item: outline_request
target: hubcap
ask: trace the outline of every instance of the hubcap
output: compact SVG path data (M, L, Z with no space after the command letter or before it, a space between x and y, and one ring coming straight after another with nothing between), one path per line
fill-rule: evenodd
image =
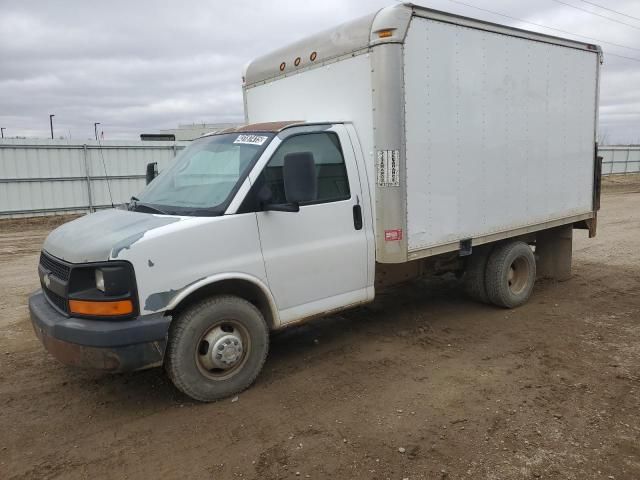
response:
M198 361L204 369L213 374L217 371L227 371L238 365L244 357L245 350L241 333L231 325L224 324L216 326L207 332L200 342L197 354Z
M509 288L513 294L519 294L526 289L529 279L529 264L526 259L522 257L518 257L512 263L507 273L507 280Z

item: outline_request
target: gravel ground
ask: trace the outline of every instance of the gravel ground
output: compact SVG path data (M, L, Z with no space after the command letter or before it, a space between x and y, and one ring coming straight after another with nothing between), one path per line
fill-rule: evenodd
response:
M379 297L372 305L304 325L273 336L270 357L256 384L234 401L198 405L175 391L160 369L121 375L107 375L64 368L47 355L32 333L25 304L28 293L37 288L36 268L40 244L57 219L0 222L0 376L0 479L65 478L146 478L277 479L281 478L432 479L538 479L640 479L640 213L640 178L606 179L597 239L588 240L585 231L575 231L573 278L566 282L539 282L528 305L511 311L475 304L462 296L454 279L445 278L411 283Z

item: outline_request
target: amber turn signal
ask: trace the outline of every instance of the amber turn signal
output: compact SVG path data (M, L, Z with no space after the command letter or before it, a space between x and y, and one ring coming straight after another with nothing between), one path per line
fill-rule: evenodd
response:
M77 314L95 316L120 316L130 314L133 312L133 305L131 300L111 301L95 301L73 300L69 300L69 306L71 314Z
M393 34L393 30L382 30L378 32L379 39L380 38L384 38L391 37Z

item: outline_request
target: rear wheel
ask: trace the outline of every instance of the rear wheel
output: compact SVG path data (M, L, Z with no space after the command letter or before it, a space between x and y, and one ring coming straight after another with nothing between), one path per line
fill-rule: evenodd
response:
M519 241L498 245L489 256L486 267L485 278L487 296L490 302L498 306L509 308L513 308L524 304L530 297L536 277L536 266L534 254L528 244Z
M464 273L463 282L464 289L468 296L474 300L485 303L490 303L486 289L485 272L490 250L483 247L474 248L472 255L468 258Z
M238 393L251 385L259 373L264 363L268 350L268 328L260 311L250 302L234 296L218 296L203 301L194 305L183 312L173 321L170 331L165 364L165 368L174 385L185 394L196 400L207 402L217 400Z

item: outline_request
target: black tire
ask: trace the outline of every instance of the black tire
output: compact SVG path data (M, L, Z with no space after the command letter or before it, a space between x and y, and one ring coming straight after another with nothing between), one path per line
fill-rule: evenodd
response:
M516 241L498 245L489 256L486 267L485 283L489 301L495 305L507 308L514 308L523 304L529 299L535 282L536 274L536 265L534 255L529 245L520 241Z
M210 298L193 305L181 313L174 319L170 328L165 363L165 368L173 384L181 391L193 399L204 402L215 401L241 392L252 384L263 367L268 352L269 340L269 329L260 311L250 302L235 296L223 295ZM225 364L223 368L211 368L211 362L223 361L233 361L231 368ZM223 352L231 354L231 360L226 357L222 360L213 359L221 357L214 345L222 348ZM226 352L225 347L232 351Z
M466 293L469 297L476 301L484 303L490 303L486 289L485 272L490 250L483 247L474 249L472 255L468 258L463 279L463 286Z

